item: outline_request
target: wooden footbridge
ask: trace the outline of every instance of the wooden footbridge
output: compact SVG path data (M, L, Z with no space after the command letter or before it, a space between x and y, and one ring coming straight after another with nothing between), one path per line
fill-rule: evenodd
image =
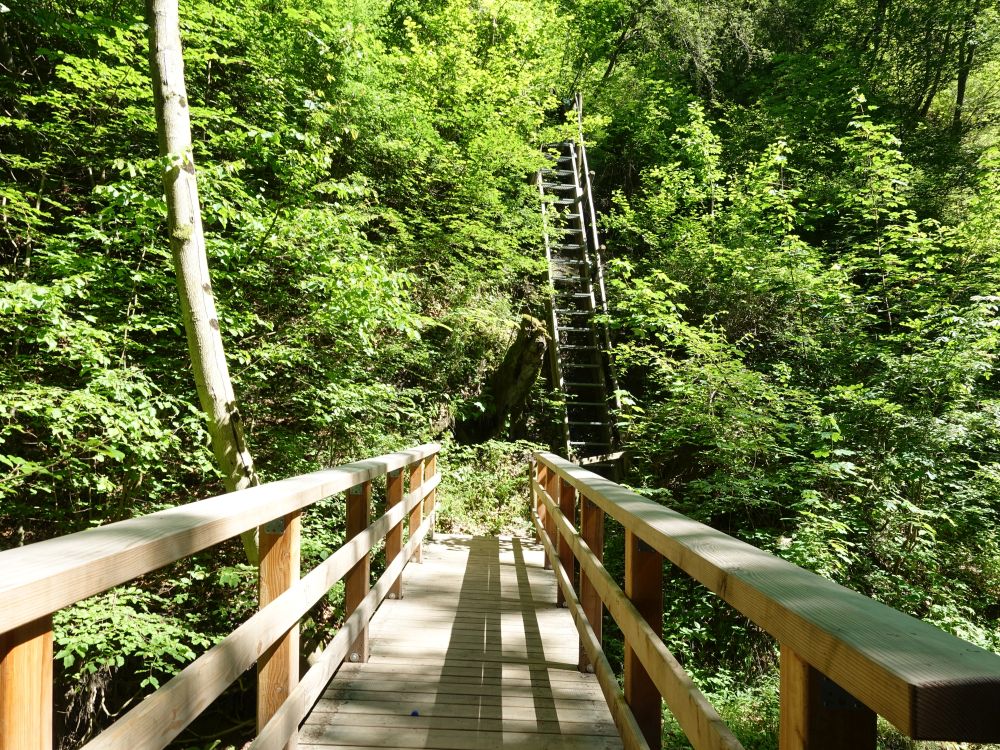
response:
M136 750L167 747L230 684L256 665L258 680L257 736L248 747L263 748L658 748L663 707L672 712L695 748L740 748L739 743L661 640L663 567L666 561L686 572L774 637L780 646L780 749L874 749L877 714L912 738L979 742L1000 741L1000 657L671 511L554 454L538 453L531 463L531 499L538 540L430 536L438 485L437 445L425 446L273 483L0 553L0 750L38 750L52 748L52 612L257 527L260 533L260 610L85 747ZM299 517L317 500L344 493L348 520L345 545L303 577L299 569ZM298 621L341 579L346 582L346 619L305 673L299 674ZM625 584L620 587L602 564L606 523L625 529ZM618 623L626 642L622 688L601 648L604 610ZM371 550L384 543L386 569L374 583L370 571ZM374 480L381 489L372 513Z

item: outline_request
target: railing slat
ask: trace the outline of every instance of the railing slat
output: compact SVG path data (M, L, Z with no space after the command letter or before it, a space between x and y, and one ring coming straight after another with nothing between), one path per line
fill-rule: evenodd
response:
M402 470L398 469L387 473L386 504L387 510L402 501L404 491ZM402 521L393 526L386 536L385 547L386 560L393 560L402 549L403 530ZM398 599L402 597L402 587L403 579L401 573L390 589L388 596L391 599Z
M561 511L571 522L575 524L576 490L569 482L559 479L559 503ZM571 581L575 578L575 561L572 555L568 542L560 537L558 545L558 553L562 565ZM566 601L561 586L557 590L557 605L562 606Z
M300 512L295 512L274 520L260 527L259 536L259 609L264 608L300 580ZM298 682L299 662L299 629L297 622L261 655L257 664L257 728L264 727ZM286 745L285 750L295 750L297 744L294 735Z
M662 638L663 602L662 587L663 557L626 530L625 549L625 594L659 640ZM651 750L659 750L661 745L662 701L660 693L647 670L632 647L626 642L624 657L624 690L625 698L642 730Z
M53 640L51 615L47 615L0 635L0 750L52 750L53 705L52 694L53 666Z
M424 460L419 460L409 466L409 475L408 482L409 490L411 494L420 488L423 481L424 471ZM412 507L408 520L408 530L411 538L417 529L421 526L423 517L423 504ZM413 561L416 563L422 563L422 545L418 544L415 548L413 555Z
M549 471L545 473L544 488L549 498L559 498L560 477L555 471ZM547 512L542 516L544 527L550 538L556 539L556 529L551 514L547 508ZM544 559L544 566L547 570L552 567L552 560L550 556L546 555Z
M347 498L346 538L350 539L364 531L368 527L371 510L371 482L366 482L349 490ZM366 552L345 577L345 614L350 616L367 595L370 589L370 552ZM357 663L368 662L368 629L366 624L359 632L350 650L350 661Z
M235 492L19 548L0 552L0 569L6 572L0 584L0 634L98 593L152 571L270 521L397 468L402 468L440 450L437 444L429 444L412 449Z
M581 494L580 501L580 532L582 539L599 562L603 562L604 548L604 512ZM597 592L587 576L580 575L580 604L599 644L602 640L603 618L603 604ZM579 662L578 664L580 671L588 671L594 665L589 653L581 644Z
M424 503L423 512L424 517L430 517L431 521L429 526L428 539L433 540L436 521L436 490L432 490L427 496ZM424 471L424 481L437 475L437 454L433 454L425 460Z
M788 647L782 647L780 654L780 711L779 750L838 750L845 747L854 750L875 750L877 742L877 715L866 706L857 703L837 686L823 683L828 679L803 660Z

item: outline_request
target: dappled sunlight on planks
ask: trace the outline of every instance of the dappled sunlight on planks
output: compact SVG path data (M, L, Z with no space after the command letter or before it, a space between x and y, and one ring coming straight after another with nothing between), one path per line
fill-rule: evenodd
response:
M474 538L439 535L437 542L425 544L423 565L409 565L404 599L384 602L371 624L371 657L368 664L344 664L302 728L300 747L333 748L368 747L400 748L621 748L621 744L595 677L577 672L578 636L568 612L555 607L555 581L550 571L543 570L541 547L519 539Z

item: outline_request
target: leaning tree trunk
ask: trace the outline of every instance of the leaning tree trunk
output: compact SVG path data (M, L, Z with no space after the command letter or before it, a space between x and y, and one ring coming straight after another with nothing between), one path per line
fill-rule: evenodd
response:
M500 437L510 425L512 433L520 420L532 387L544 363L547 336L544 324L531 316L525 315L521 318L519 330L500 365L487 382L483 391L482 400L485 404L483 413L459 421L456 425L456 436L460 442L477 443Z
M958 49L958 61L955 106L953 116L952 128L956 135L961 135L963 114L968 83L972 68L976 45L974 44L973 37L981 7L981 0L975 0L968 14L964 19L963 30Z
M200 404L207 416L212 445L227 491L243 489L258 483L251 456L245 444L242 423L228 371L209 273L194 166L188 101L185 86L177 0L146 0L150 58L160 155L170 161L164 166L163 181L166 197L170 243L176 275L182 316ZM255 536L252 531L241 536L250 562L257 560Z

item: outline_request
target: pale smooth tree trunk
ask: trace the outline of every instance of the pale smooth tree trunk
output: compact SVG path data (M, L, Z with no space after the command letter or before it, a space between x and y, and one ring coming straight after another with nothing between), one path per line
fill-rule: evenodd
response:
M243 428L227 366L209 272L193 158L189 108L185 85L177 0L146 0L150 56L160 155L169 159L169 164L164 166L163 181L166 197L170 243L176 275L182 316L200 404L207 416L212 445L227 491L240 490L259 483L245 442ZM241 536L250 562L258 561L254 531Z

